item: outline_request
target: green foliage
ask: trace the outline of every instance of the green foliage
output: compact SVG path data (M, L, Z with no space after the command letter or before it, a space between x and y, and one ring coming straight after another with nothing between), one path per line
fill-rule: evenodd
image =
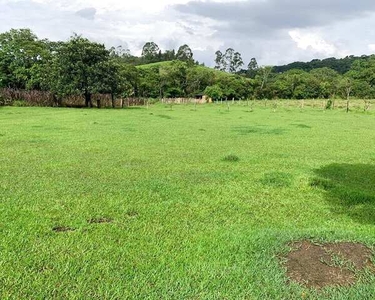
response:
M0 35L0 87L35 90L50 91L58 98L68 95L81 95L85 97L87 106L91 105L91 95L95 93L104 93L111 94L114 101L118 97L135 97L152 98L175 97L194 97L206 93L214 99L302 99L333 99L340 97L348 100L352 97L367 99L375 99L375 56L349 57L339 60L333 59L315 60L310 63L296 63L284 68L268 66L259 66L255 58L251 59L246 70L240 70L244 63L240 53L229 47L224 53L216 51L215 70L194 63L193 52L187 44L182 45L176 53L174 49L162 52L154 42L148 42L144 45L141 57L132 56L129 50L120 47L107 49L102 45L76 35L66 42L51 42L47 40L40 40L28 29L13 29Z
M339 59L333 58L334 57L321 60L319 59L315 59L310 62L294 62L290 64L282 66L274 66L274 73L282 73L292 69L297 69L302 70L308 72L315 69L324 68L328 68L333 70L340 74L344 74L350 70L353 64L358 61L365 61L373 57L364 55L360 57L352 56L348 56L344 58Z
M244 64L240 53L235 51L233 48L229 48L225 51L224 55L221 51L218 51L214 54L216 54L215 62L216 64L215 68L221 71L223 71L231 73L236 73L243 65Z
M35 34L34 34L28 29L11 29L10 31L0 34L0 87L8 87L21 89L30 88L36 88L40 87L40 83L37 79L37 70L43 67L49 57L48 46L48 42L38 40Z
M186 45L181 46L178 50L176 57L176 59L183 61L190 62L188 63L194 62L193 59L193 53L191 49L188 45L184 44Z
M249 63L248 66L247 73L248 77L252 78L256 78L255 77L259 68L256 58L252 58Z
M151 65L146 68L140 68L138 69L139 77L138 94L143 97L156 98L157 98L161 97L161 93L160 88L161 84L160 83L159 71L159 67L155 65Z
M218 100L222 98L223 96L223 92L220 86L218 85L212 85L214 86L209 86L205 88L204 94L213 99L214 100Z
M173 61L169 62L161 62L144 65L137 67L140 73L140 82L139 91L140 95L146 94L152 97L169 97L168 91L174 91L173 94L178 91L178 95L184 97L194 97L199 94L206 94L206 88L210 87L207 91L211 94L211 86L216 86L220 87L221 92L215 95L216 99L224 97L239 99L247 97L251 92L252 88L250 79L239 76L226 73L201 66L193 65L187 62L179 61Z
M92 93L105 92L119 93L117 91L123 87L123 83L120 79L119 72L120 67L115 62L110 60L110 54L104 45L92 42L80 36L74 35L68 42L64 43L57 49L57 53L52 63L51 89L58 95L80 94L85 96L86 106L92 106L91 97Z
M203 93L204 89L208 86L212 85L214 83L215 79L215 73L212 69L204 67L198 66L194 66L196 67L191 67L187 69L186 76L186 94L190 96L195 96L196 94Z
M160 50L157 44L153 42L148 42L143 46L142 53L142 57L144 58L145 62L153 62L157 61L157 58L160 52Z
M26 102L27 101L21 100L15 100L14 102L13 100L12 106L19 107L26 107L28 106Z
M333 103L334 102L330 99L329 98L326 104L325 109L328 109L326 110L331 109L332 109Z

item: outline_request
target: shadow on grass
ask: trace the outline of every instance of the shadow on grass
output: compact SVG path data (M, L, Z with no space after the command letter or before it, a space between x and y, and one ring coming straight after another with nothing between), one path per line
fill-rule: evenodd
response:
M312 127L308 125L304 124L292 124L290 125L294 126L298 128L307 129L311 129Z
M311 186L323 189L326 193L326 197L330 204L333 212L347 215L357 222L367 224L375 224L375 165L359 164L331 164L315 171L317 176L311 181Z
M269 129L271 128L265 128L262 126L242 126L238 127L234 127L232 130L238 134L241 135L255 134L274 135L281 135L285 133L285 129L279 128L275 128Z
M168 119L168 120L172 119L172 117L167 115L157 115L157 117L164 119Z
M145 107L139 106L125 106L127 107L123 107L122 109L133 110L139 110L146 109Z

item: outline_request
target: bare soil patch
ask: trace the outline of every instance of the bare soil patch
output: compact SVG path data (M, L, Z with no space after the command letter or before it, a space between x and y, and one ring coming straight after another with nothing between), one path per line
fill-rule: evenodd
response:
M358 274L367 268L375 273L375 267L371 260L373 254L371 249L359 243L341 242L343 243L329 243L320 245L307 241L291 243L293 250L287 255L285 264L287 271L287 275L290 280L310 288L320 289L329 286L349 286L355 284L358 278Z
M51 229L55 232L67 232L74 231L75 229L70 227L62 226L55 226L55 227Z
M88 223L93 224L111 223L113 222L113 220L109 218L103 217L99 218L93 218L89 220L88 219Z

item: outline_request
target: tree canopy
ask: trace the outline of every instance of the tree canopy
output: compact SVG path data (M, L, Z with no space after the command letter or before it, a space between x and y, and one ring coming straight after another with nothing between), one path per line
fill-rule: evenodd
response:
M0 88L6 88L49 91L57 98L69 95L79 95L84 97L86 106L91 106L91 94L102 93L111 94L113 102L117 97L149 97L154 98L177 97L194 97L199 94L205 94L215 99L243 99L247 98L268 99L278 98L283 99L330 98L341 97L346 99L353 96L366 99L375 97L375 55L358 57L351 56L341 59L314 60L309 63L295 63L285 66L261 66L254 57L246 66L241 54L230 47L224 53L219 50L215 52L215 69L205 67L194 60L193 50L186 44L180 46L177 51L173 49L162 51L154 41L145 43L140 57L132 55L129 50L120 46L108 49L102 44L91 41L79 35L74 35L67 41L54 42L38 38L30 29L12 29L0 35Z

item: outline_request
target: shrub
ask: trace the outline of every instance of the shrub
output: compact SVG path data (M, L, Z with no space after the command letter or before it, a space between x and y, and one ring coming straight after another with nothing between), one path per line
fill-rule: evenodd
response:
M15 100L12 105L16 107L24 107L28 106L26 102L27 101L21 100Z
M330 99L329 99L326 104L325 110L326 109L332 109L333 103L334 102Z

